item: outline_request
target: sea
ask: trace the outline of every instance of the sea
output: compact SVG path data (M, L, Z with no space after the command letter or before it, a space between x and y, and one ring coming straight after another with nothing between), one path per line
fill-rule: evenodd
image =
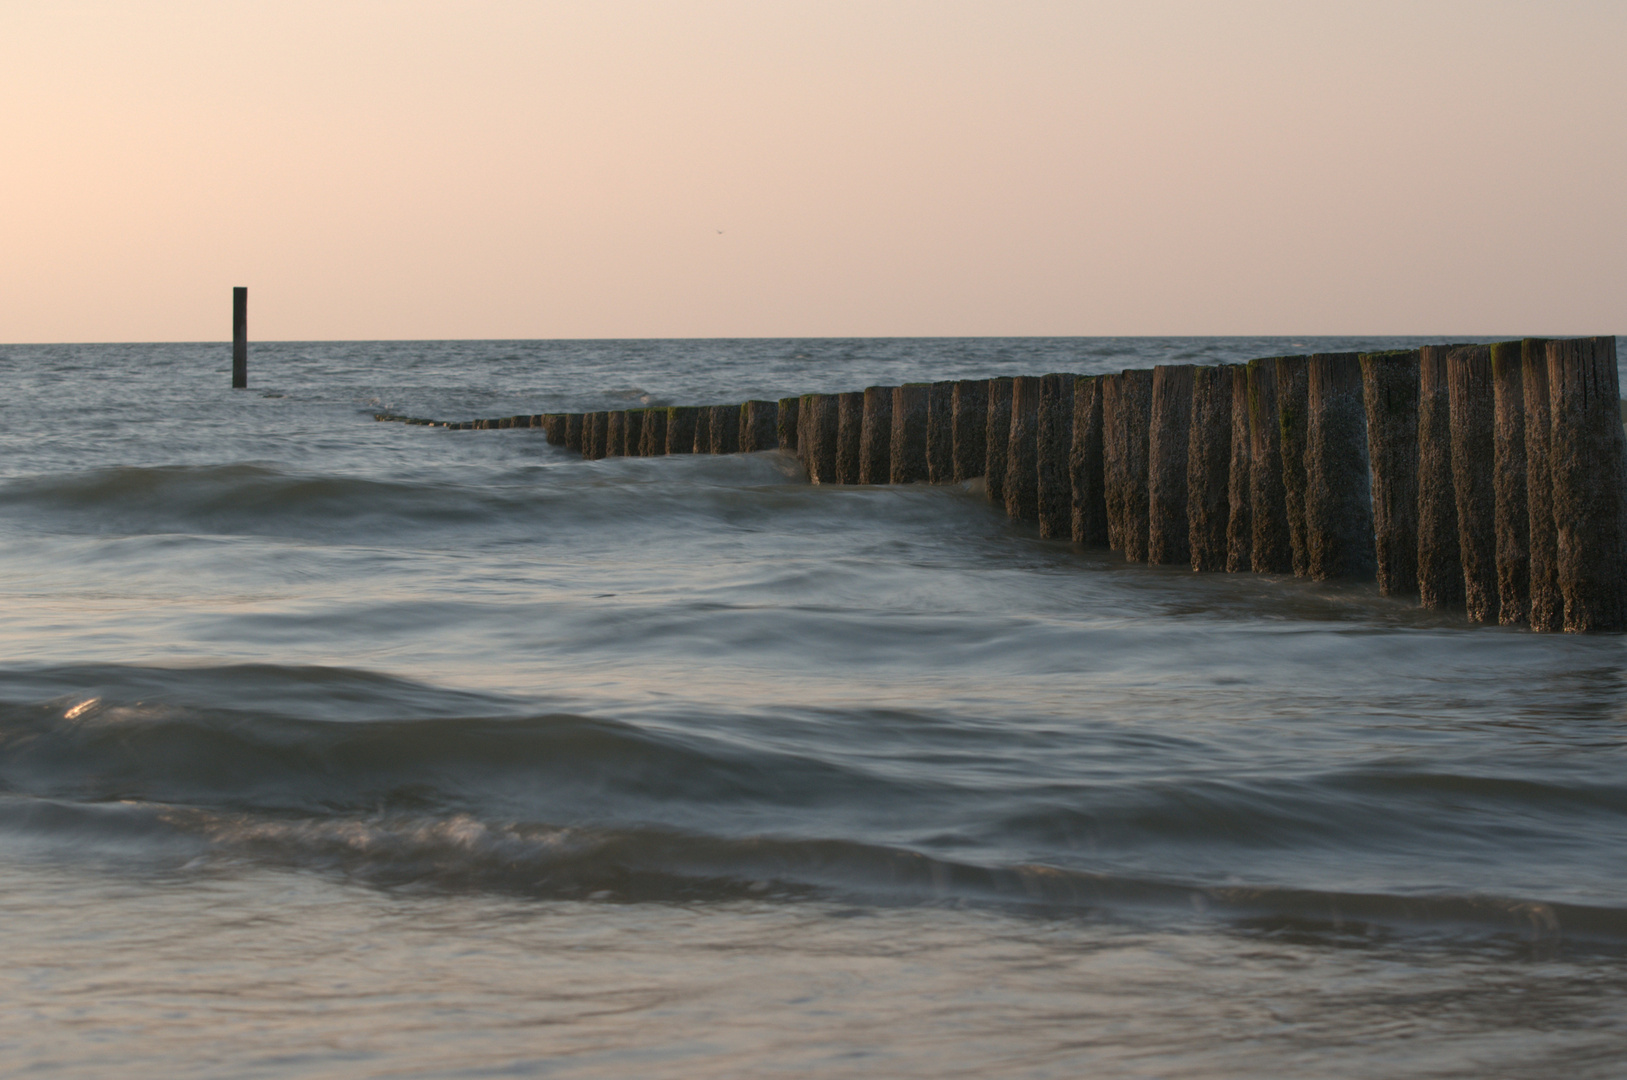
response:
M743 400L932 379L1074 372L1455 340L1297 337L349 342L253 343L247 390L231 391L226 344L0 345L0 1075L35 1078L688 1077L1602 1078L1627 1076L1627 640L1477 626L1358 585L1147 566L1040 536L989 502L978 485L814 486L784 453L584 461L531 430L461 431L375 422L375 412L449 419Z

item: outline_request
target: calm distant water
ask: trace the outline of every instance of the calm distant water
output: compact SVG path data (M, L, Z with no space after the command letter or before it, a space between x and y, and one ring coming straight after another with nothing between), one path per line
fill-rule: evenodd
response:
M920 379L1077 371L1419 342L1299 338L352 343L255 345L249 392L230 392L224 345L10 346L0 357L0 1074L48 1077L955 1077L1621 1077L1627 1066L1627 642L1471 627L1357 587L1151 568L1039 538L968 487L813 488L781 454L580 461L529 431L455 432L372 422L375 410L452 419L660 403L713 403Z

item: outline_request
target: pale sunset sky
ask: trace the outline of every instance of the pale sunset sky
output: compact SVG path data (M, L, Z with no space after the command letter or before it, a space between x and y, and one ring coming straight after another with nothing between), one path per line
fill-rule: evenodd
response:
M1627 328L1627 1L1332 2L695 0L691 2L0 0L0 342L222 340L230 335L230 286L249 285L253 339L527 338L689 336L1611 333Z

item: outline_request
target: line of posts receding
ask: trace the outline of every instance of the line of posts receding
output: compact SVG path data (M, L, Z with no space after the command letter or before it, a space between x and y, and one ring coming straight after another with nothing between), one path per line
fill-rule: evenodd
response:
M1613 336L1272 357L1229 366L1168 365L1097 376L1064 374L942 381L713 406L678 406L442 423L383 414L378 418L469 429L529 427L586 458L777 451L795 454L814 484L958 483L981 478L988 496L1015 518L1035 522L1041 535L1122 552L1129 561L1186 566L1197 571L1291 574L1315 580L1375 580L1385 596L1416 596L1426 608L1464 611L1471 621L1577 632L1627 629L1627 461Z

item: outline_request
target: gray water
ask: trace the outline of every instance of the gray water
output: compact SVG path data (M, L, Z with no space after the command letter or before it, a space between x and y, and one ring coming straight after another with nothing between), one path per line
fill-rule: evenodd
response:
M255 345L248 392L229 389L222 345L0 346L0 589L0 1073L35 1076L462 1077L466 1076L1607 1077L1627 1074L1627 681L1623 640L1476 627L1355 586L1154 568L1040 538L967 486L812 487L782 454L581 461L530 431L451 431L373 422L376 411L452 419L667 403L712 403L921 379L1106 370L1425 340L1288 338L296 343Z

